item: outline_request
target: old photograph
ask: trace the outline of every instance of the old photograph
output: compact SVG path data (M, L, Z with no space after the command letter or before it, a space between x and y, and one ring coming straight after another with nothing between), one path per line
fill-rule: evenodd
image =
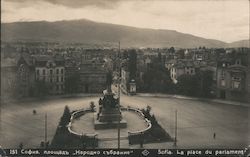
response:
M1 94L0 117L0 149L8 149L12 148L21 149L31 148L70 149L145 149L143 156L148 156L146 149L245 149L250 148L250 44L249 36L250 1L246 0L235 1L231 0L92 0L1 0Z

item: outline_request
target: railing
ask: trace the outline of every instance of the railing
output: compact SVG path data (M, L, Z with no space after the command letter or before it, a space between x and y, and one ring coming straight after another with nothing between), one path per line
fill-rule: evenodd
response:
M96 139L96 136L99 134L94 133L96 134L80 134L76 132L71 129L72 125L72 124L74 120L75 119L85 114L85 113L92 112L92 110L90 109L80 109L82 110L74 111L71 115L71 116L69 124L68 123L67 128L70 134L76 137L81 138L84 136L84 137Z
M76 132L71 129L73 121L77 118L89 112L93 112L92 111L91 109L80 109L82 110L74 111L71 115L71 116L69 124L68 123L67 128L70 134L78 138L87 137L85 138L93 139L97 140L97 135L99 135L95 133L93 134L81 134ZM142 130L136 131L128 131L128 137L133 137L139 135L141 135L147 132L152 126L151 121L146 118L145 117L142 111L138 108L130 107L130 106L125 108L121 106L120 108L121 110L137 112L136 113L146 122L147 126L148 127Z
M143 129L144 130L134 131L128 131L128 136L139 135L143 134L149 130L149 128L150 130L152 126L151 121L146 118L145 117L143 113L140 109L136 108L135 108L128 106L127 108L123 107L121 107L121 110L132 111L138 113L140 117L144 119L147 125L147 128Z

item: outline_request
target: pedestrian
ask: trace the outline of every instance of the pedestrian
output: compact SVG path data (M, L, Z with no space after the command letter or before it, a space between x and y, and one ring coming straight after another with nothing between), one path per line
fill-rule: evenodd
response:
M19 145L19 148L22 149L23 149L23 145L22 141Z
M216 133L214 131L213 138L214 139L216 139Z

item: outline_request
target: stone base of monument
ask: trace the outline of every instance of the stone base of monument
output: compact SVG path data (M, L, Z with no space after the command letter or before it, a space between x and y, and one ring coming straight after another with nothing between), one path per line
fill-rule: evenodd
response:
M97 115L95 112L94 119L94 127L96 130L101 129L108 129L117 128L118 126L118 122L119 124L118 120L112 120L108 121L109 118L107 118L107 121L100 121L97 119ZM121 120L119 126L121 128L125 128L127 127L127 123L126 120L122 119Z

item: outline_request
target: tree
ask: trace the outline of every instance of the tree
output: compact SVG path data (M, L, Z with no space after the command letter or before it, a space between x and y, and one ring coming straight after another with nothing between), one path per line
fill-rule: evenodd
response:
M129 62L128 67L129 65L128 69L129 67L130 76L130 80L133 79L135 79L136 75L137 65L137 55L135 50L133 49L129 51Z
M185 53L184 49L181 49L176 52L178 56L178 58L183 59L185 58Z
M46 82L41 80L36 80L35 84L37 91L37 95L39 96L43 96L48 95L49 89L48 83L47 85Z
M177 89L177 93L190 96L206 97L210 97L211 95L212 86L213 82L213 75L212 71L207 70L205 71L200 71L198 72L194 75L182 75L178 78Z
M69 76L69 77L65 79L65 91L68 93L76 93L78 92L78 88L80 81L80 77L79 73L75 73Z
M211 94L213 83L213 72L209 70L205 70L207 71L201 71L196 74L197 77L199 81L199 85L200 89L199 87L200 92L198 93L200 93L199 96L205 97L209 97L213 96Z
M95 110L95 105L93 101L91 101L90 104L90 108L93 113Z
M197 77L195 76L189 75L183 74L185 75L181 75L178 79L177 88L177 92L180 94L191 96L196 96L199 91L196 89L200 89L198 87Z
M144 81L143 89L146 91L152 92L156 92L173 93L174 91L174 85L171 80L170 76L170 72L166 69L163 67L159 67L159 65L153 65L143 76L143 83Z
M169 48L168 52L169 50L169 53L174 54L175 53L175 49L176 48L173 47Z
M61 118L59 125L65 127L67 126L70 120L71 116L70 111L68 107L69 106L65 106L64 112Z
M146 110L146 112L150 113L150 112L152 108L151 106L147 105Z

